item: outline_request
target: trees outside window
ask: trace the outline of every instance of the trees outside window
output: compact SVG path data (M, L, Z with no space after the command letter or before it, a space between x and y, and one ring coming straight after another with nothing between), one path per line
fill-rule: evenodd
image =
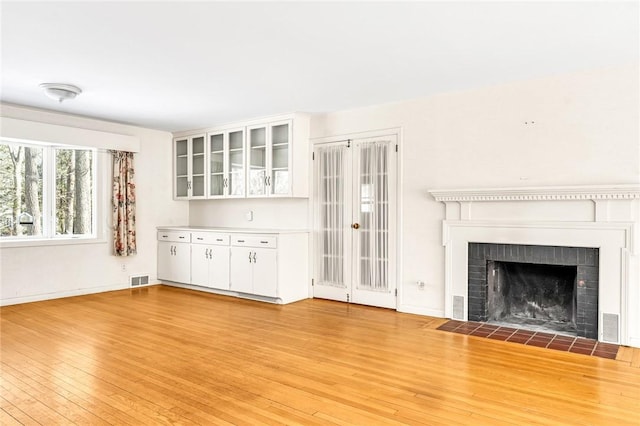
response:
M16 239L23 238L57 238L87 236L93 236L95 224L95 175L96 153L95 149L56 146L50 145L34 145L1 140L0 145L0 237Z

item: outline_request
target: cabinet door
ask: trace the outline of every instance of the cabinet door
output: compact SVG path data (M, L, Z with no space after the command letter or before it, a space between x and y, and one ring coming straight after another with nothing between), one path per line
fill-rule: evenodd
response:
M191 254L191 245L187 243L173 243L173 254L170 258L172 281L183 283L191 283L191 270L190 266Z
M210 252L211 246L199 244L195 244L191 246L191 284L201 286L209 287L210 279L209 281L210 258L209 254Z
M253 253L253 249L240 247L231 247L230 270L230 289L234 291L245 293L253 293L252 276L252 272L253 258L251 257Z
M244 129L228 131L228 148L226 154L226 164L228 165L225 184L226 194L231 197L244 197L246 189L245 181L246 171L245 160L246 162L245 150Z
M213 288L229 290L230 268L229 247L221 246L208 246L210 259L209 264L209 286Z
M273 297L277 297L277 249L266 249L254 248L252 257L253 275L253 293L259 295Z
M176 244L172 242L158 241L157 262L157 278L164 280L172 280L171 270L171 266L173 254L173 245Z
M270 195L290 195L291 191L291 150L292 126L289 120L284 122L274 123L269 126L270 135L269 139L270 143L269 159L268 163L269 169L269 173L267 179L267 190Z
M189 138L182 138L174 140L174 197L177 199L184 198L185 200L189 195Z
M249 138L247 155L248 161L248 172L247 181L248 187L247 191L249 196L267 196L267 126L260 126L258 127L252 127L248 128L248 138Z
M202 135L191 137L191 151L190 155L191 163L191 171L190 194L191 198L204 198L206 194L205 185L205 164L206 166L205 157L205 136Z
M209 172L209 190L208 194L209 198L218 198L225 195L225 181L226 175L225 154L225 134L222 132L208 135Z

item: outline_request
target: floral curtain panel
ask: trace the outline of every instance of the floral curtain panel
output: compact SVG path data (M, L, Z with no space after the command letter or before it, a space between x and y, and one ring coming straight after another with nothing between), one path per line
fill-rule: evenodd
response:
M113 161L112 204L112 214L114 255L119 256L130 256L136 254L135 206L135 188L134 177L133 156L133 152L112 151Z

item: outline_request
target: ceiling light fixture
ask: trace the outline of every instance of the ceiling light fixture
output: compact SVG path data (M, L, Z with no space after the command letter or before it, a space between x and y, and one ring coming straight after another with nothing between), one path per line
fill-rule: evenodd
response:
M69 99L73 99L83 91L81 89L73 85L57 83L43 83L39 86L44 89L45 93L48 97L61 103L63 101Z

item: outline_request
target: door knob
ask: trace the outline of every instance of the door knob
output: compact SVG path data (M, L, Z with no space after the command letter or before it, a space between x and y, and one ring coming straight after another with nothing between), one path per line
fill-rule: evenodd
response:
M360 225L357 223L355 223L350 226L354 229L359 229Z

